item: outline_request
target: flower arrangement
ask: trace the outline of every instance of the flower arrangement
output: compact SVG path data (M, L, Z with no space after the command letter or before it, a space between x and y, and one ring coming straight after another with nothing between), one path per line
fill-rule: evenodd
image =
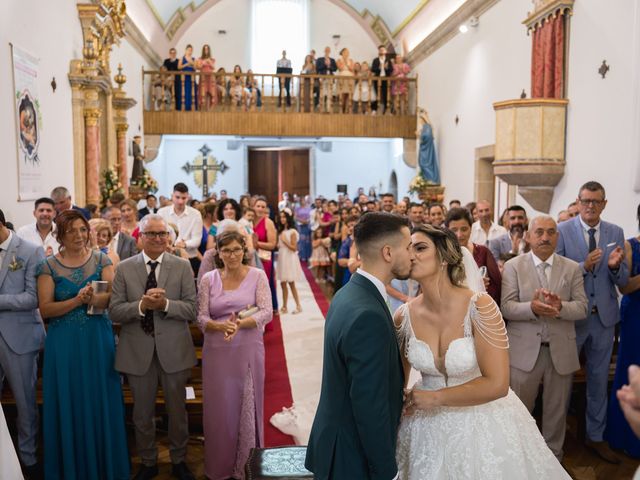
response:
M106 205L108 200L114 193L119 192L123 192L123 187L118 177L118 173L115 167L109 167L103 171L102 178L100 182L100 188L102 200L102 206Z
M439 185L423 177L421 173L419 173L410 181L408 193L418 193L418 194L422 192L426 189L430 187L438 186Z
M152 177L150 173L147 169L143 169L143 174L140 178L136 183L138 187L150 193L156 193L158 190L158 184L156 180Z

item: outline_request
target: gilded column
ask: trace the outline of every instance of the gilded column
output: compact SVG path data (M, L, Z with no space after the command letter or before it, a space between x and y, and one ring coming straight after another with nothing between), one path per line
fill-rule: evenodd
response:
M100 194L99 181L101 148L100 147L100 138L99 119L102 111L98 108L85 108L84 112L85 124L85 170L86 192L86 203L92 203L100 206Z
M126 139L128 128L128 124L117 124L116 128L117 142L117 167L119 180L122 187L123 192L125 196L129 196L128 188L129 182L128 176L127 155L127 146Z

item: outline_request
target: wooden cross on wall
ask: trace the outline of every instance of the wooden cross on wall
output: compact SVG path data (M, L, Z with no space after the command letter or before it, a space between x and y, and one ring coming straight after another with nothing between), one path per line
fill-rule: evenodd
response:
M209 183L211 179L212 186L215 183L217 172L224 173L229 167L223 162L218 163L215 157L209 155L211 149L205 144L198 150L201 154L202 158L201 163L196 162L192 163L187 162L182 168L185 172L189 174L193 172L201 172L202 176L202 197L203 199L209 196ZM211 171L212 178L208 177Z

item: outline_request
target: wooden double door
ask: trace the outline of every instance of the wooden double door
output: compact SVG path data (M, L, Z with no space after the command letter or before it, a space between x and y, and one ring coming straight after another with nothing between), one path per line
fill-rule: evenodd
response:
M288 192L291 198L295 193L301 197L310 193L309 162L309 149L274 149L250 148L248 157L249 179L249 192L253 195L262 195L266 197L270 206L275 209L284 192Z

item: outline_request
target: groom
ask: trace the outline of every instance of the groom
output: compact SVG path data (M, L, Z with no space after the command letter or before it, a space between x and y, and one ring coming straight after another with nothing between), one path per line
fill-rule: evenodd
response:
M335 296L328 313L325 328L323 374L320 400L310 436L305 465L315 476L315 480L334 479L370 479L391 480L397 477L398 471L395 458L397 430L402 412L404 376L385 287L393 278L407 279L410 273L412 252L409 226L406 219L392 214L371 212L364 214L354 228L354 240L363 265Z

